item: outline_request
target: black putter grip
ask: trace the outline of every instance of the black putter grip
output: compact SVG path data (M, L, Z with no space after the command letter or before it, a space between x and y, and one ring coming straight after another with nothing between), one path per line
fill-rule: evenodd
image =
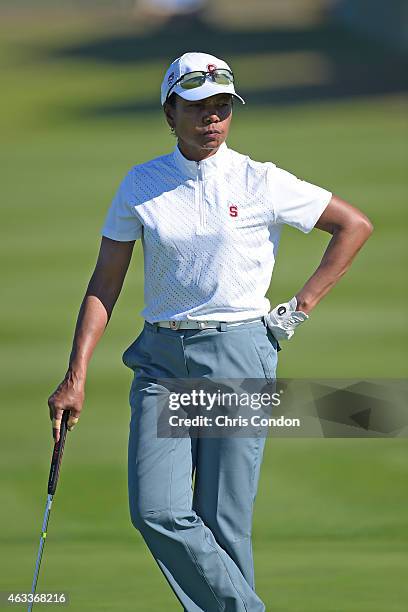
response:
M61 422L60 435L59 441L54 444L54 448L52 456L51 464L48 483L48 494L54 495L56 490L64 447L67 430L67 424L70 413L70 410L64 410Z

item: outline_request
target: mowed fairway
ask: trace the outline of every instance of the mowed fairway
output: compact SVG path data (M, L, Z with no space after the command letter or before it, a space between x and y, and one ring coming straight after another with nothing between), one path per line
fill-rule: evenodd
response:
M130 166L168 151L174 144L159 110L116 115L83 111L127 99L155 101L167 56L137 64L115 65L48 57L45 49L92 37L108 25L69 18L66 22L4 21L0 31L0 53L3 71L1 127L2 208L1 397L1 554L0 591L30 589L46 494L46 484L52 445L46 400L65 372L77 312L97 255L100 228L115 189ZM283 107L247 107L237 108L229 146L260 160L270 160L306 179L326 187L365 210L376 230L350 272L279 355L281 377L398 378L407 377L407 339L406 152L407 130L404 100L398 95ZM257 586L269 612L403 612L408 599L407 576L408 445L405 439L362 440L306 439L268 441L256 505L254 539ZM120 355L140 330L143 301L143 260L138 244L117 308L90 367L85 409L79 426L68 438L60 482L52 512L39 587L42 592L68 591L71 610L159 612L181 609L128 517L126 471L129 371L121 364ZM283 236L269 299L274 303L292 297L318 264L328 237L316 231L307 236L288 228Z

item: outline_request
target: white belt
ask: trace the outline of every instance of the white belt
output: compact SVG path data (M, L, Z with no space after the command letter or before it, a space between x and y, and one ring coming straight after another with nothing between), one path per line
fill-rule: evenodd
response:
M256 321L261 321L262 317L258 317L254 319L249 319L241 321L228 323L230 322L210 321L202 321L186 320L178 321L174 320L164 321L155 322L154 325L159 327L168 328L175 330L184 329L214 329L219 328L221 324L229 326L237 326Z

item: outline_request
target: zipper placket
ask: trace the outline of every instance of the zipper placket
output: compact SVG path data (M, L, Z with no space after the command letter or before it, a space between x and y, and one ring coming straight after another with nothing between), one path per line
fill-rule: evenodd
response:
M199 217L199 230L203 230L205 226L205 211L204 190L203 175L202 168L199 161L197 163L197 193L198 197Z

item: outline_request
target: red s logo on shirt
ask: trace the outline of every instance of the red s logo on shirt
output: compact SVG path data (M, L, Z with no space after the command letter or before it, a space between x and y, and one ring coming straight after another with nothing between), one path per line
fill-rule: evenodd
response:
M238 207L235 205L230 205L229 208L229 213L231 217L237 217L238 215Z

